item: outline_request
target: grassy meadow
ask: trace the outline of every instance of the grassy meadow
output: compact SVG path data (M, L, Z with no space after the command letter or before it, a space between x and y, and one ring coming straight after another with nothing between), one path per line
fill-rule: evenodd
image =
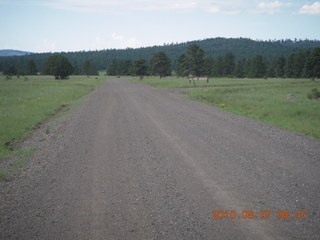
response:
M51 116L59 109L66 108L79 100L79 98L87 94L97 86L103 83L105 76L90 77L84 76L72 76L67 80L55 80L53 76L28 76L27 78L14 76L10 79L7 79L6 76L0 75L0 160L15 155L28 155L30 150L23 151L14 149L14 143L26 137L32 132L32 128L49 116ZM4 173L0 171L0 178Z
M274 125L308 135L320 139L320 99L316 100L307 98L308 93L314 88L320 89L320 80L312 81L309 79L249 79L223 78L218 78L210 79L209 85L204 81L196 82L196 87L189 83L186 78L169 78L161 79L158 77L149 77L141 81L137 80L134 81L145 83L151 86L161 88L184 88L184 90L190 98L220 108Z

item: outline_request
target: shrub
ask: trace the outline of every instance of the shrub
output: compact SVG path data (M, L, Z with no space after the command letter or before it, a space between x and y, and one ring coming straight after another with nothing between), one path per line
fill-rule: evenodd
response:
M320 92L317 88L313 88L311 91L311 93L310 93L306 96L310 99L319 99L320 97Z

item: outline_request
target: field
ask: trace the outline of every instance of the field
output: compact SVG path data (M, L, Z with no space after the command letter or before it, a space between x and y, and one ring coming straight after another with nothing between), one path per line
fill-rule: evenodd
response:
M222 78L210 79L209 85L205 81L197 82L195 88L190 84L186 78L169 78L161 79L157 77L151 77L140 81L154 87L163 88L182 88L191 99L197 100L211 105L220 108L274 125L308 135L320 139L320 100L308 99L307 96L314 87L320 89L320 80L313 81L306 79L248 79Z
M77 100L91 91L98 85L101 85L106 76L91 77L81 76L72 76L67 80L56 80L51 76L28 76L27 78L15 76L8 80L6 76L0 75L0 151L0 160L17 154L25 156L29 154L30 149L24 151L20 150L15 151L15 143L31 134L32 128L48 117L53 115L58 109L65 110Z

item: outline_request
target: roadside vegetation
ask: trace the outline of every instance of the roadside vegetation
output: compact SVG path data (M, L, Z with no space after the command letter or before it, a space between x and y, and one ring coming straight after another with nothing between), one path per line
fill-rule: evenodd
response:
M272 65L267 66L262 56L258 55L251 60L235 63L235 56L230 52L223 57L213 60L205 57L205 52L197 45L189 45L185 54L181 55L177 62L176 74L182 78L161 78L149 77L142 81L154 87L165 88L184 88L189 97L226 110L294 131L306 134L314 137L320 139L320 95L319 86L320 70L319 66L320 60L320 48L316 48L309 52L301 52L292 54L287 59L281 58ZM217 76L209 81L201 76ZM297 78L305 75L305 79Z
M97 86L103 83L104 75L91 77L83 76L71 76L68 80L60 81L55 80L52 76L31 76L23 77L13 76L8 79L6 76L0 74L0 127L0 162L6 158L19 155L21 160L30 154L30 149L24 150L16 149L16 144L21 140L28 136L32 131L32 129L47 118L54 115L58 109L66 108L79 100L79 98L87 94ZM6 173L0 169L0 179L5 178Z
M142 81L135 79L133 81L147 84L154 87L161 88L183 88L180 90L187 94L189 98L245 116L265 122L270 124L301 133L320 139L320 98L317 97L319 93L320 85L320 80L300 79L282 79L278 78L264 79L226 78L218 78L210 79L208 84L204 81L197 81L195 87L189 82L187 78L171 78L147 77Z

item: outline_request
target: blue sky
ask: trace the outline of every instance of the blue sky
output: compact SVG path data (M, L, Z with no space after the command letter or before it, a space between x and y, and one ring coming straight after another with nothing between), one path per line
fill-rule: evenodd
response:
M320 39L320 1L296 0L269 1L265 0L242 0L114 0L0 0L0 27L1 31L0 44L0 49L17 49L35 52L97 50L115 48L140 47L158 45L217 37L246 37L259 40L278 39Z

